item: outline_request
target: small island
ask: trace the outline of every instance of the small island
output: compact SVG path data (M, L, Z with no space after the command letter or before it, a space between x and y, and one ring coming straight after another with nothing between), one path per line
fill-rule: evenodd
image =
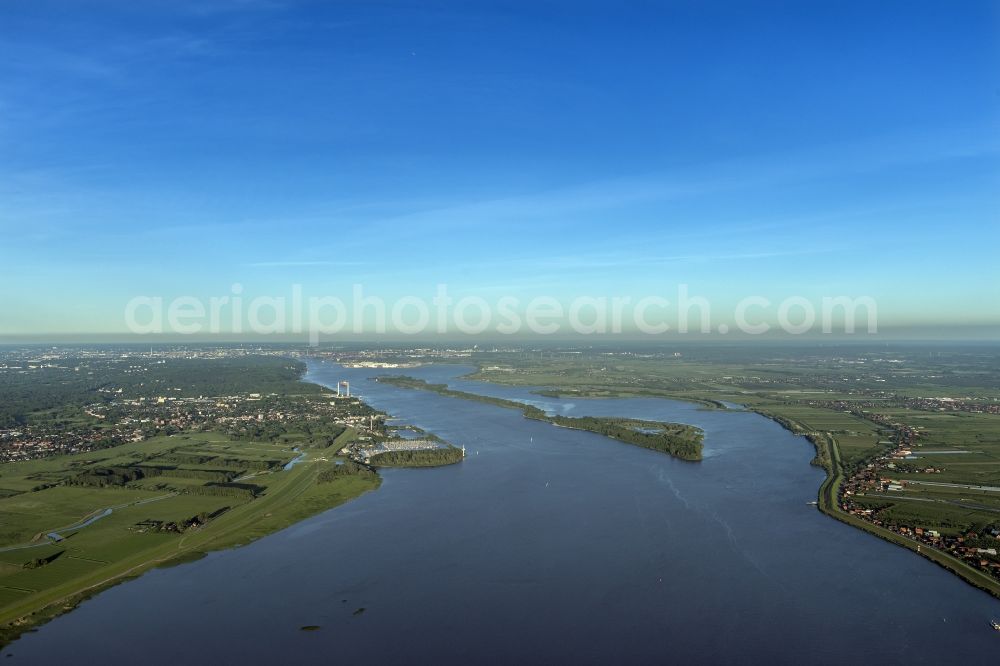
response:
M666 453L680 459L690 461L700 461L702 457L702 446L703 432L698 428L685 424L610 417L580 417L548 416L544 419L557 426L585 430L630 444Z
M698 461L702 460L703 431L692 425L615 417L571 417L547 414L539 408L516 401L482 395L451 389L446 384L432 384L420 379L403 375L379 377L375 380L405 388L431 391L442 395L492 404L503 407L521 410L525 418L545 421L557 426L589 431L626 443L662 452L683 460Z
M340 453L356 463L371 467L433 467L460 463L465 457L464 447L458 447L446 442L437 436L413 425L399 426L386 426L383 420L380 432L372 431L373 437L360 438L344 447ZM411 438L398 436L402 432L409 432L416 436Z
M376 467L430 467L448 465L461 462L464 457L463 449L450 445L445 445L432 448L413 449L403 450L391 450L372 454L369 459L370 464Z

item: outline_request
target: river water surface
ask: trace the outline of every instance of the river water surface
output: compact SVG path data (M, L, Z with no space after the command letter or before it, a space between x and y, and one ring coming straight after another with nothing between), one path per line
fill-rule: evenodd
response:
M15 663L251 663L270 662L463 663L467 662L624 663L648 662L839 663L846 661L928 663L989 662L1000 650L1000 636L987 623L1000 615L1000 602L919 556L826 517L806 503L814 499L824 473L810 465L812 445L754 412L705 411L692 404L658 399L563 399L539 397L528 389L497 386L457 379L471 368L429 365L405 373L468 391L521 400L570 416L609 415L690 423L705 429L705 460L693 464L591 434L524 419L518 411L369 381L381 371L311 361L308 380L333 386L341 378L373 406L467 448L466 462L445 468L384 470L381 489L247 546L150 573L101 594L2 650Z

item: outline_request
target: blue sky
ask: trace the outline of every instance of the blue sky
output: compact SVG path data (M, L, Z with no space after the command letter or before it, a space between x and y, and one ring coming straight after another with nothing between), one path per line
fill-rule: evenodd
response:
M1000 10L996 3L848 2L221 2L61 2L6 0L0 14L0 336L121 332L124 304L133 296L225 295L237 281L248 294L285 294L298 283L310 294L348 294L354 282L385 298L430 295L443 282L457 295L574 296L673 294L679 283L725 307L745 296L873 296L883 326L1000 324L1000 187Z

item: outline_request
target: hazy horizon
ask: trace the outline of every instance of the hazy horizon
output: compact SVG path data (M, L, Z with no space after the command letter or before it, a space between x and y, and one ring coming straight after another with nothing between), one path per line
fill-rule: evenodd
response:
M1000 327L995 326L965 327L920 327L890 328L874 334L842 334L831 335L819 333L792 335L779 331L762 335L746 335L737 333L726 336L699 333L648 335L641 334L545 335L498 336L485 334L471 335L458 333L403 336L388 333L378 334L369 333L324 337L318 347L334 347L338 345L407 347L458 344L484 346L565 345L574 347L623 345L638 346L645 344L652 346L702 344L765 345L786 343L807 345L826 344L873 345L895 343L918 344L979 343L1000 344ZM0 346L62 345L66 346L113 345L147 346L224 345L250 344L255 345L310 345L307 335L247 335L239 337L228 334L209 336L110 334L68 334L64 335L0 336Z

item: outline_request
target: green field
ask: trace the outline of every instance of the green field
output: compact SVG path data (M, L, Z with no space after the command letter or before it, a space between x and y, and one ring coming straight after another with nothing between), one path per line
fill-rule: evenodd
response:
M287 471L282 466L300 454L284 443L234 441L213 432L160 438L101 451L5 465L0 482L4 488L23 491L0 500L0 621L5 627L0 637L9 639L27 627L66 609L89 593L158 564L211 550L243 544L355 497L378 486L379 480L375 473L340 475L320 483L321 472L337 467L325 448L307 449L305 459ZM88 471L124 466L134 469L208 457L204 464L178 464L169 476L159 475L106 487L68 485ZM209 473L243 478L252 491L226 483L204 494L211 483L197 475ZM112 512L89 525L73 529L75 524L112 508ZM29 490L40 483L62 484L33 491ZM57 531L61 541L44 536Z

